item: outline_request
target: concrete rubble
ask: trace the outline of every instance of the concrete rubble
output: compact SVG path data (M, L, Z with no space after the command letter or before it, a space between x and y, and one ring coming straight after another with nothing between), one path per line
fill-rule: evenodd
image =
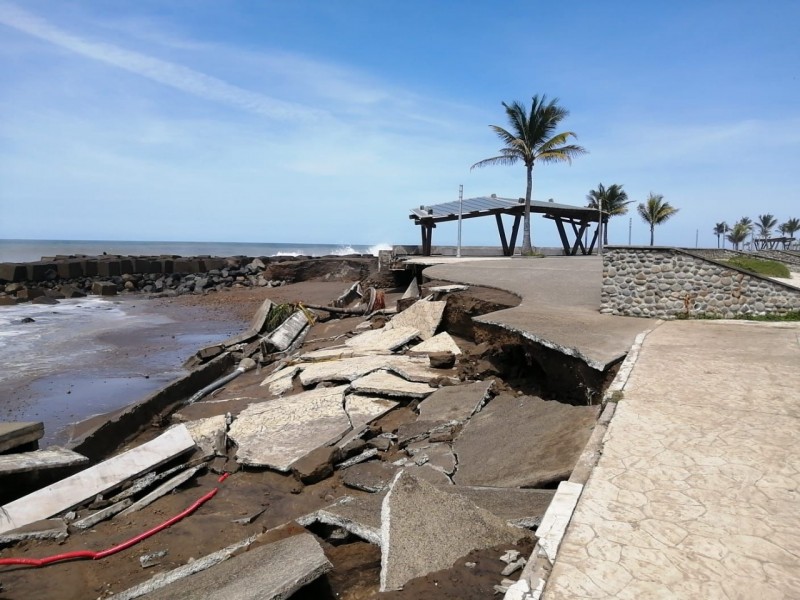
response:
M399 376L385 371L379 370L371 373L352 382L352 389L365 394L373 394L383 396L399 398L425 398L435 390L426 383L411 382Z
M464 485L508 487L543 487L550 483L568 479L591 434L599 413L599 406L572 406L533 397L502 394L492 400L481 412L474 416L453 444L460 465L454 477L455 484Z
M413 326L406 326L404 327L385 327L380 329L370 330L351 338L346 341L345 345L356 351L393 351L407 344L421 335L420 330Z
M39 440L44 436L44 427L42 422L2 422L0 425L0 452L5 452Z
M0 509L0 533L8 531L68 510L110 489L126 480L130 479L194 448L195 444L185 426L179 426L169 430L153 440L100 463L99 464L5 505Z
M415 477L403 470L395 478L382 504L381 527L382 549L380 591L400 589L409 580L440 569L448 568L458 559L473 550L506 543L513 544L525 535L522 530L508 526L504 521L460 496L448 493Z
M228 435L238 446L236 457L241 464L268 467L284 472L289 471L291 464L316 448L336 442L352 428L344 406L344 395L348 385L308 391L295 395L251 405L240 413L229 429ZM269 444L263 443L264 438L270 440Z
M461 350L450 334L446 332L441 332L418 344L413 346L409 350L409 354L428 354L434 352L450 352L456 356L462 354Z
M56 447L51 447L45 450L0 455L0 476L16 473L21 473L74 466L86 463L90 460L79 453Z
M198 448L202 451L205 456L225 455L226 451L227 439L226 433L229 425L229 419L224 415L216 416L184 423L184 424Z
M418 410L421 419L432 421L453 421L464 422L481 409L491 396L491 391L494 385L493 380L488 380L454 386L449 386L438 389L419 404Z
M224 598L234 598L238 600L285 600L302 587L329 571L332 567L319 544L311 534L301 534L249 550L232 560L221 563L193 576L168 585L151 597L161 600Z
M419 336L423 341L432 338L435 334L441 322L447 303L442 301L426 301L422 300L415 303L405 310L399 313L393 317L390 323L392 327L397 330L402 330L410 328L417 328L419 331Z

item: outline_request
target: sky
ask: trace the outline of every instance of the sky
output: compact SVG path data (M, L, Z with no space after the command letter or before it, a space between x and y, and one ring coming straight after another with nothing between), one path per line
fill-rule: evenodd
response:
M545 94L570 111L560 130L572 131L589 153L568 164L535 165L533 199L585 206L587 193L598 185L622 184L633 202L630 213L610 220L609 242L634 244L649 243L649 230L634 208L651 193L660 194L680 212L655 230L658 245L715 246L714 223L771 213L781 222L800 215L797 176L800 159L800 3L794 0L663 2L577 0L573 2L516 1L234 0L31 0L0 3L0 238L266 242L353 244L419 244L419 230L408 217L410 208L455 200L462 184L465 198L493 194L514 199L525 195L525 170L522 164L470 170L474 162L496 155L502 145L488 125L507 126L502 103ZM494 219L471 219L463 223L463 245L499 245ZM558 246L558 236L552 222L533 216L533 246ZM457 224L448 222L434 230L433 244L456 244Z

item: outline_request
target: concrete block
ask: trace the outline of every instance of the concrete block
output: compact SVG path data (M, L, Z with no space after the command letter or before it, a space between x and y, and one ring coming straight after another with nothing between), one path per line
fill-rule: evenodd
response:
M435 390L426 383L410 382L394 374L382 370L373 372L352 382L352 389L363 394L373 394L383 396L402 398L425 398Z
M230 598L238 600L286 600L299 590L333 568L313 535L306 533L255 548L194 575L175 582L163 588L153 597L162 600L205 600L209 598Z
M514 544L524 535L521 530L509 526L501 519L458 495L448 493L404 471L396 476L382 504L381 523L382 553L380 591L398 590L408 581L451 566L454 561L474 550L502 544Z
M590 436L597 420L600 406L573 406L529 396L515 396L503 394L493 399L480 413L472 417L453 444L459 463L459 468L453 478L456 484L504 487L543 487L554 482L568 479Z
M331 388L325 388L251 405L240 413L229 429L228 435L238 445L237 460L242 464L268 467L287 472L295 461L317 448L337 441L352 428L344 407L344 394L348 385Z
M95 295L108 296L112 296L117 294L117 286L115 283L107 281L96 281L92 283L91 292Z
M434 336L441 322L446 304L444 301L418 301L402 312L394 316L391 321L392 328L402 328L413 327L419 329L421 340L427 340Z
M481 409L481 408L491 396L491 390L495 383L491 380L452 386L446 386L438 389L419 404L418 408L421 419L429 421L453 421L464 422Z

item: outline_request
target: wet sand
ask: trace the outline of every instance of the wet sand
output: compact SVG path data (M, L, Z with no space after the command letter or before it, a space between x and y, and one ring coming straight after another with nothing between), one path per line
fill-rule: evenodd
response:
M86 361L54 369L46 374L15 381L5 389L0 404L0 419L7 421L44 421L46 434L39 446L66 445L73 434L71 424L117 410L154 392L184 373L182 364L201 347L226 339L246 328L259 305L268 297L276 302L304 301L324 304L340 294L348 285L340 282L304 282L277 288L250 288L197 295L149 299L141 296L123 295L113 299L133 318L124 320L117 329L98 334L94 339L101 349L88 355Z

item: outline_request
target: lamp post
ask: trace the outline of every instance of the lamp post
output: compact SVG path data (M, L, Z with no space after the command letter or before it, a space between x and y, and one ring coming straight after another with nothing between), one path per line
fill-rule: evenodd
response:
M463 201L463 183L459 187L459 203L458 226L458 234L457 251L456 258L461 258L462 223Z
M603 231L602 208L602 197L598 197L598 256L602 256L603 248Z

